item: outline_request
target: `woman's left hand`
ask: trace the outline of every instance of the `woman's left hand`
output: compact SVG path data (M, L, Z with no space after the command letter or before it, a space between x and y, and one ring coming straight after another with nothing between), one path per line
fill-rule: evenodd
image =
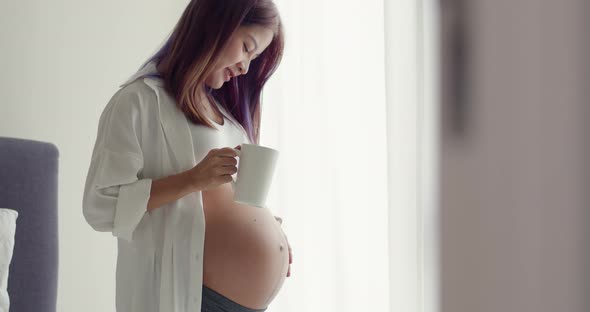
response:
M287 237L283 231L283 234L285 238L287 241L289 256L289 268L287 273L287 277L290 277L291 273L292 254L292 250L287 238ZM282 226L282 218L275 216L274 215L275 220L279 222ZM282 231L282 228L281 229Z

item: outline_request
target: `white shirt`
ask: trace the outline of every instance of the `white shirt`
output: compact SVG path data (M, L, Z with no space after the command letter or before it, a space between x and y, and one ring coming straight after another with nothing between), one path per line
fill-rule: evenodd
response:
M201 192L194 192L148 213L147 204L150 194L152 180L186 171L199 163L211 148L225 146L233 147L242 143L250 143L243 127L223 110L226 120L224 130L215 136L211 129L204 130L191 123L175 105L175 99L164 91L162 79L156 78L140 78L134 77L113 95L100 117L97 136L87 176L83 198L83 214L87 222L97 231L110 232L118 239L118 250L116 281L116 312L201 312L203 259L205 224Z

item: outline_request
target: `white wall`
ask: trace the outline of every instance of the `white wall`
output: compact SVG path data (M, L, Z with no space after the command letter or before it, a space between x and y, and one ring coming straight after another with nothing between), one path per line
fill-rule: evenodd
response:
M95 312L114 311L114 281L116 254L116 240L111 234L94 232L83 218L81 205L83 188L96 133L100 113L120 83L135 71L159 46L171 31L188 1L184 0L165 1L143 0L116 1L112 0L90 1L57 0L53 1L22 1L0 0L0 95L0 136L24 138L55 143L60 150L59 173L59 212L60 260L57 312L78 311Z
M468 1L469 22L466 29L469 40L467 120L464 136L456 136L449 132L452 101L445 102L444 109L441 163L441 224L442 312L453 312L588 311L588 229L590 225L588 210L588 104L588 55L583 46L587 37L588 21L583 0L526 0L496 1Z

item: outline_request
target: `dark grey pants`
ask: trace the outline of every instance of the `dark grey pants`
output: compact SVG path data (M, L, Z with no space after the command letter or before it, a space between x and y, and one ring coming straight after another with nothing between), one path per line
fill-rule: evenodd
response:
M203 285L202 290L202 305L201 312L262 312L267 310L265 309L252 309L241 305L235 302L215 291Z

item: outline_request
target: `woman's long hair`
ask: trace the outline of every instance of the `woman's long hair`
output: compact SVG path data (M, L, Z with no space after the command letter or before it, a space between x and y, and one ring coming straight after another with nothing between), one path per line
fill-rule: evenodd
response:
M210 121L204 117L203 109L199 104L199 91L203 91L212 103L216 99L244 127L251 142L258 144L261 116L261 95L264 85L277 68L282 58L284 46L284 34L281 19L276 6L272 0L191 0L169 38L159 51L141 67L154 60L159 67L161 63L164 70L158 74L163 79L166 90L175 97L178 106L191 122L214 128ZM231 37L241 26L260 26L274 30L274 36L269 46L255 59L251 61L248 73L234 78L217 90L212 89L205 85L204 81L214 70L215 63ZM214 104L212 109L221 114Z

